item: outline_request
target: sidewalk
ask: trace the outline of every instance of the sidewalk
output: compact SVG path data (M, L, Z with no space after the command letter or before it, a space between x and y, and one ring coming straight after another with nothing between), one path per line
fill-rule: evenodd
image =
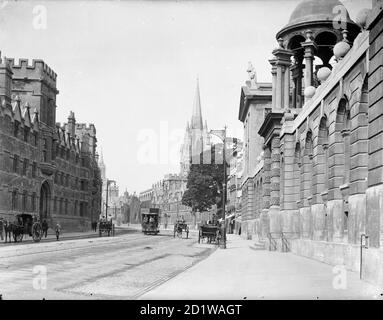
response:
M59 239L78 238L80 238L98 236L98 232L91 231L77 232L66 232L64 229L60 234L60 235ZM49 240L49 241L56 240L56 236L54 230L50 229L49 229L47 233L47 237L45 239L44 235L41 240L43 242ZM33 242L33 238L28 235L24 234L23 238L22 243L26 243ZM5 243L5 235L2 241L0 239L0 245L3 244L9 244L9 242ZM12 242L10 243L14 244L15 243L12 237Z
M250 248L252 241L241 239L238 235L228 234L227 249L218 249L206 259L179 275L144 295L140 299L260 299L381 299L381 289L359 279L359 274L347 270L343 273L347 289L336 289L336 280L340 278L338 269L326 264L289 253L273 252L265 250L254 250Z

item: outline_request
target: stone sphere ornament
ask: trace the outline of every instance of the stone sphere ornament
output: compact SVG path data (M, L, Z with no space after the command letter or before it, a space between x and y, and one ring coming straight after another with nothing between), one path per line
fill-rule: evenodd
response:
M322 83L327 80L327 79L331 74L331 69L327 67L323 67L318 70L317 75L318 80Z
M357 15L355 21L363 30L366 26L368 17L370 14L372 10L367 8L363 8L365 9L360 10Z
M304 96L309 99L313 97L316 91L316 88L313 86L309 86L305 88L304 92Z
M346 42L345 41L341 41L336 44L333 49L334 54L337 59L341 59L348 53L351 48L349 44Z

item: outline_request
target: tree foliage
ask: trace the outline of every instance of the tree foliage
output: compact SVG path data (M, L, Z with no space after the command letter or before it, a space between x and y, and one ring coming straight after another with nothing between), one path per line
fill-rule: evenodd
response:
M215 163L215 148L213 147L211 151L205 151L207 152L211 152L211 163L205 164L202 162L203 156L202 152L200 156L201 161L197 164L191 164L189 173L187 179L187 190L183 193L182 204L191 207L193 213L199 211L201 212L209 209L216 204L218 206L222 205L222 189L224 176L223 171L223 162L219 163Z

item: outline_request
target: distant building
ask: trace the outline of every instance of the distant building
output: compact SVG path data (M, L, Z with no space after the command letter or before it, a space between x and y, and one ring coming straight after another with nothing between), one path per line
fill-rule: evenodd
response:
M192 217L190 208L182 204L182 198L183 194L186 189L187 177L191 163L199 163L199 156L201 152L211 149L211 144L210 137L207 126L207 122L203 122L200 96L199 82L197 79L196 91L191 120L187 122L183 143L180 150L180 174L166 174L163 179L153 184L151 189L140 193L141 208L144 211L151 207L157 207L161 208L162 216L160 223L170 225L176 221L178 217L183 217L189 225L196 225L195 217ZM197 221L202 218L200 216Z
M58 92L56 85L56 73L41 60L34 60L30 63L22 58L17 65L14 60L3 57L0 62L0 217L13 221L16 214L26 214L47 220L52 228L58 221L65 230L82 230L90 228L90 222L100 213L101 195L101 179L98 165L96 129L93 124L88 125L77 123L73 111L68 118L68 123L56 123L56 96Z

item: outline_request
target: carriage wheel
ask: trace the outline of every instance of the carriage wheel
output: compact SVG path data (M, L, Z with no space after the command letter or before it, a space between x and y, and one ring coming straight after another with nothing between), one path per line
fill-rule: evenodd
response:
M35 222L32 227L32 233L33 241L35 242L39 242L41 240L43 232L41 224L39 222Z

